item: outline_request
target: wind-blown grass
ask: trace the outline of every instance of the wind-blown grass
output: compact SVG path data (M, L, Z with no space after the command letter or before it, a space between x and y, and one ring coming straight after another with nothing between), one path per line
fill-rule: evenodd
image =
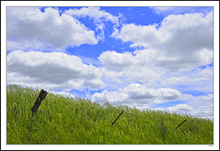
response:
M7 88L7 144L213 144L213 122L210 120L192 116L179 114L171 114L168 112L149 110L145 110L141 111L135 108L120 105L118 106L112 106L107 102L102 106L88 99L67 97L50 93L47 96L42 102L36 114L32 116L31 109L39 94L40 90L38 89L24 88L17 85L9 85ZM112 123L123 110L124 112L112 126ZM188 120L178 128L174 129L186 119Z

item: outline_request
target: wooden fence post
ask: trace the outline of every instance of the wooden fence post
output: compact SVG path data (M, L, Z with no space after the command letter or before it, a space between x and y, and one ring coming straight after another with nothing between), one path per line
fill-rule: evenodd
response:
M40 93L36 101L31 110L32 110L32 114L33 116L35 112L36 113L40 105L42 100L45 99L46 95L48 94L47 91L46 91L42 89L40 92Z
M176 129L180 126L185 122L187 121L186 118L183 122L178 125L175 129Z
M115 120L112 124L112 126L121 115L124 111L122 111Z

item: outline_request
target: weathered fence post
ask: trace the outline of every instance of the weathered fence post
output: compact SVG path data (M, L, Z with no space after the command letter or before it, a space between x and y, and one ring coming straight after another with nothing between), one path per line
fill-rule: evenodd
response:
M121 115L124 111L122 111L115 120L112 124L112 126Z
M187 121L186 118L183 122L178 125L175 129L176 129L180 126L185 122Z
M40 92L40 93L36 101L31 110L32 110L32 114L33 116L35 112L36 113L40 105L42 100L45 99L46 95L48 94L47 91L46 91L42 89Z

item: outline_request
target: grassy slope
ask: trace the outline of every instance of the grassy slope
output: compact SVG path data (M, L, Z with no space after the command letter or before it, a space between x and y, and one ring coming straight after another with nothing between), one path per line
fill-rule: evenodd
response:
M187 115L173 114L166 112L148 110L142 111L124 106L113 107L107 102L102 106L87 99L76 98L75 99L49 93L46 98L42 102L36 115L32 117L31 109L39 94L40 90L33 90L29 88L24 88L11 85L7 87L7 144L213 144L213 122L209 120L193 117ZM125 111L112 127L112 123L122 110ZM175 131L175 127L179 125L184 119L188 120Z

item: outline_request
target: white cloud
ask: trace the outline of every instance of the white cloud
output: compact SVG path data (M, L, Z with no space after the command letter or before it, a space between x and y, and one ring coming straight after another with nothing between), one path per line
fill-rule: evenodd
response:
M159 14L172 9L175 7L167 7L163 6L165 7L150 7L158 14Z
M134 53L128 52L120 53L113 51L108 51L104 52L99 56L99 60L101 61L103 65L103 69L106 76L119 83L125 81L130 82L132 83L137 81L144 82L149 86L155 83L155 81L159 80L160 76L164 74L164 70L158 67L154 66L152 62L156 55L153 50L144 50L140 51L135 51Z
M213 94L209 94L205 96L200 96L201 98L201 100L210 101L210 100L213 101L214 97L213 99Z
M211 12L205 15L198 13L187 14L181 15L170 15L164 18L160 26L155 24L146 26L142 25L128 24L123 25L120 31L114 33L115 37L120 39L124 42L132 42L131 46L142 46L149 49L154 49L156 54L154 63L158 66L163 67L172 71L187 71L192 69L198 66L205 65L209 64L213 62L213 13Z
M192 111L191 114L193 114L193 115L205 118L209 118L209 119L213 120L214 116L214 108L212 103L211 105L203 106L200 107Z
M131 107L131 105L146 106L150 107L150 105L157 103L161 103L165 101L175 100L180 98L181 94L179 91L173 89L167 88L153 89L149 89L147 86L136 83L133 83L122 89L120 89L117 91L110 91L104 90L104 91L100 93L96 93L92 96L92 100L96 102L101 103L105 102L105 100L113 104L129 104Z
M102 53L99 57L99 59L102 63L104 67L110 70L120 71L121 70L126 68L130 66L134 61L132 54L128 52L122 53L118 53L114 51L106 51Z
M184 104L180 104L173 106L169 107L168 105L164 107L152 108L156 110L168 111L172 113L185 113L189 114L193 116L197 116L205 118L213 119L214 114L213 109L213 100L214 102L213 94L209 94L200 96L193 96L190 94L181 94L181 96L179 100L184 100L187 102Z
M193 110L193 108L186 104L179 104L177 105L172 107L168 107L167 110L171 112L175 112L179 113L180 112L181 113L188 112Z
M179 91L173 89L167 88L162 88L158 89L159 93L162 93L160 94L162 99L167 100L175 100L180 98L181 94Z
M118 16L115 16L105 11L100 9L100 7L82 7L84 8L76 9L71 9L64 11L64 14L72 15L71 16L80 18L85 17L83 18L88 17L93 20L94 20L94 24L96 25L96 32L100 31L101 32L97 35L97 39L100 40L104 40L105 38L104 32L105 26L105 22L107 22L109 21L113 23L113 29L118 26L120 25L121 21L123 18L122 14L119 13Z
M185 86L180 89L186 91L203 91L208 92L213 91L213 67L206 66L205 68L196 68L192 71L178 72L169 72L164 68L157 65L158 59L162 59L155 53L158 51L151 49L146 49L142 50L138 50L133 53L129 52L120 53L113 51L108 51L104 52L99 56L99 60L100 60L103 66L102 70L105 76L118 84L125 82L133 83L137 81L145 83L150 88L154 88L159 82L160 87L170 87L175 89L179 89L178 85L179 86ZM173 64L174 67L177 64Z
M194 91L198 91L207 93L212 92L213 92L214 87L212 86L214 85L213 80L213 67L205 66L207 67L201 68L197 68L192 71L186 72L182 72L166 74L160 77L160 85L174 88L178 89L181 91L189 91L187 92Z
M161 43L167 39L168 38L166 38L168 34L163 33L159 31L156 29L156 25L152 25L146 26L131 24L124 24L121 29L120 32L121 33L115 34L116 38L118 38L125 42L132 42L134 43L130 46L143 46L147 48L151 46L154 43L158 43L158 41Z
M46 89L46 88L54 90L59 89L68 90L75 89L82 90L83 88L87 88L95 90L99 89L104 87L104 83L101 79L102 77L102 73L100 69L95 67L91 65L87 65L83 64L80 58L75 56L71 56L61 52L45 53L37 51L33 51L25 52L17 50L19 51L14 51L8 54L7 59L7 83L10 84L10 83L19 84L35 87L38 86Z
M107 21L111 21L112 23L119 24L119 18L109 13L104 11L105 10L102 10L98 7L84 7L80 9L70 9L65 11L64 13L70 15L77 17L88 17L95 20L97 22L101 22L101 20Z
M65 14L60 15L58 10L53 8L46 8L45 12L41 12L38 7L7 7L7 50L23 49L46 49L65 50L65 48L70 46L72 47L79 46L83 44L97 44L98 41L95 37L95 33L87 28L77 20L70 16Z
M181 97L182 100L188 100L188 105L192 106L194 108L199 108L203 106L210 106L211 103L212 105L214 101L213 94L214 93L209 93L209 94L197 96L194 96L190 94L182 94Z
M187 104L189 111L187 112L194 116L198 116L206 118L213 119L214 114L213 109L213 103L214 101L213 94L210 93L210 94L198 96L193 96L190 94L182 94L181 96L181 100L187 100ZM178 109L181 107L172 107L174 108L170 108L167 110L172 109L169 111L175 111L180 112L182 111ZM185 108L187 111L187 108L185 104ZM193 110L190 110L191 109Z

